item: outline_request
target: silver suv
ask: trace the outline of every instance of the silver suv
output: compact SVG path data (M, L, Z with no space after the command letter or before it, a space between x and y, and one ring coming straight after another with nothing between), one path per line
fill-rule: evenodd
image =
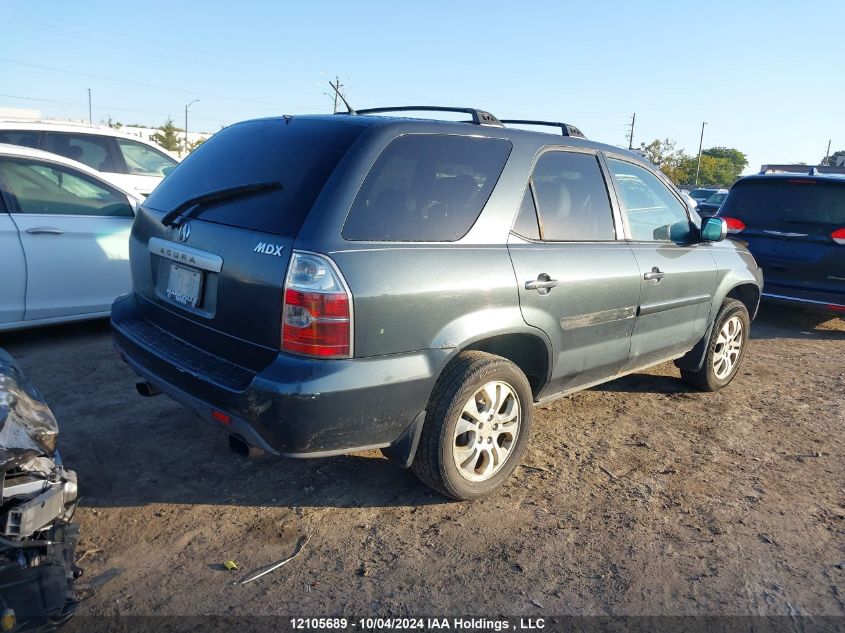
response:
M701 222L661 173L635 153L586 140L574 126L556 122L503 121L476 109L407 107L353 112L332 116L288 116L243 122L222 130L181 163L146 200L137 216L130 242L134 292L114 302L112 319L117 349L143 379L138 388L143 395L166 393L229 434L233 448L246 452L252 447L294 457L317 457L378 448L436 490L460 500L483 496L498 487L514 470L529 438L534 405L674 358L684 380L703 390L716 390L730 383L742 359L763 283L758 265L741 244L724 240L727 226L717 217ZM464 112L470 121L452 122L381 116L387 110L445 110ZM525 124L551 126L557 134L514 128Z

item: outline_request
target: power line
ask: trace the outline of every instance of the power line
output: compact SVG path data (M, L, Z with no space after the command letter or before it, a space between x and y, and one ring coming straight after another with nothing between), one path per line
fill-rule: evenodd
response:
M75 104L71 102L65 102L56 100L27 97L15 95L7 94L0 93L0 97L10 98L28 101L51 103L62 105L83 105L81 104Z
M55 28L46 32L44 28L37 28L16 24L16 28L22 28L43 35L48 32L50 39L58 37L78 42L80 37L85 37L85 46L95 46L103 49L107 49L113 53L117 50L124 50L126 45L126 38L110 37L101 30L93 31L82 29L75 29L69 30L66 24L54 22ZM205 61L172 55L167 53L158 53L148 47L144 51L144 56L165 59L169 62L178 61L185 62L193 66L199 65L218 70L239 73L243 73L242 69L212 64ZM159 47L168 46L176 50L190 50L195 53L199 52L210 56L212 53L183 48L149 38L141 39L134 32L131 39L134 43L145 42L153 44Z
M112 78L94 74L75 71L59 68L0 57L0 62L2 62L71 75L102 80L147 88L192 94L199 94L202 96L227 100L230 101L237 101L267 105L272 105L278 107L277 103L239 97L234 97L200 92L182 88L178 88L128 80Z
M79 107L87 105L82 102L62 101L51 99L47 99L0 93L0 97L34 102L49 103L64 106L75 106ZM135 109L106 105L102 105L101 108L105 110L112 110L129 112L145 114L160 115L161 112L146 110Z

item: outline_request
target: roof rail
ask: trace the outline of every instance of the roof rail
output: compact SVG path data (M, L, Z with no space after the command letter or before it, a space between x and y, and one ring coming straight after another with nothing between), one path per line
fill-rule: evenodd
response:
M560 129L563 136L582 138L586 138L584 134L576 127L567 123L535 120L510 119L500 120L504 124L513 124L530 125L556 127Z
M361 115L373 114L387 112L420 111L449 112L457 112L471 115L473 124L503 127L501 122L493 115L488 112L475 108L436 106L399 106L395 107L380 107L356 110L355 113Z

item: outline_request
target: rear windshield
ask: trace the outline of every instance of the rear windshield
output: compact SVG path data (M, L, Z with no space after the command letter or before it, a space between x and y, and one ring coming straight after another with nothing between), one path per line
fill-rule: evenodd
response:
M394 139L380 155L364 182L348 215L342 234L348 240L387 241L455 241L464 236L475 222L491 193L504 167L512 147L509 141L502 139L436 134L408 134Z
M295 117L286 122L284 118L248 121L222 129L188 156L156 187L143 206L162 212L170 211L187 200L211 192L246 184L262 182L280 182L281 188L208 205L199 209L195 216L200 220L292 237L296 236L315 200L340 160L364 128L350 123L300 119Z
M739 181L732 189L720 211L719 216L740 218L749 228L763 228L782 229L786 227L799 228L805 232L826 232L829 227L838 228L845 226L845 181L839 183L810 179L761 179Z

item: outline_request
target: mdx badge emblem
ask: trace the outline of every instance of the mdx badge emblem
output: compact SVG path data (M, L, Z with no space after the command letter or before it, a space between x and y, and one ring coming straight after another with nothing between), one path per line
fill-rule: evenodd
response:
M261 242L254 248L254 252L277 256L282 256L284 246Z
M190 223L186 222L180 226L178 234L180 241L185 242L188 240L191 232Z

